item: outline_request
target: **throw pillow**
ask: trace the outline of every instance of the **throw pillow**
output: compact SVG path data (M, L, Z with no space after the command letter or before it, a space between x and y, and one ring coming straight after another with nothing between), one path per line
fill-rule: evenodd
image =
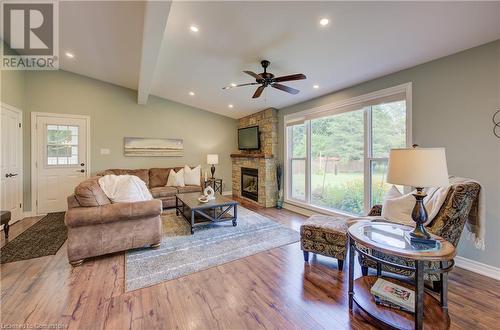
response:
M415 224L411 217L411 213L415 204L415 199L413 195L409 194L402 195L396 187L392 186L390 190L385 194L382 209L382 217L390 221L404 224L412 226Z
M185 165L184 170L184 184L187 185L200 185L201 175L201 165L199 165L192 169L187 165Z
M184 179L184 169L182 169L177 172L176 172L172 169L171 169L169 174L166 186L180 187L184 187L185 186Z

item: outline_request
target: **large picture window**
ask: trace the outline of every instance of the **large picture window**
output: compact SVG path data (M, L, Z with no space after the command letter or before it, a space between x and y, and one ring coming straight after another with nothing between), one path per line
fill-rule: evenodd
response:
M302 113L285 117L286 133L286 197L288 202L296 202L308 206L355 215L366 214L372 205L381 203L384 195L390 186L386 181L388 156L390 148L401 148L410 144L410 127L407 102L407 85L403 91L399 90L383 95L376 93L371 100L369 96L342 106Z

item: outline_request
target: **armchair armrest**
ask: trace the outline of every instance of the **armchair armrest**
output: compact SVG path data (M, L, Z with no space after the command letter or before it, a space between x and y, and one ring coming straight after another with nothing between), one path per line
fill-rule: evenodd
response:
M135 202L110 204L101 206L91 207L80 207L68 209L65 216L65 224L69 227L75 227L115 222L119 221L140 219L159 216L162 211L162 204L161 200L153 199L154 200Z
M382 205L374 205L368 214L368 216L381 216L382 209Z

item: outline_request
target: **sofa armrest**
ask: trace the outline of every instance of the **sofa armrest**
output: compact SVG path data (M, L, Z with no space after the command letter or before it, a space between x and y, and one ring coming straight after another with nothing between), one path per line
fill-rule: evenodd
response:
M75 227L108 223L120 221L141 219L159 216L162 211L162 204L161 200L153 199L154 200L135 202L110 204L101 206L91 207L80 207L68 209L65 215L65 224L69 227Z
M382 205L373 205L372 209L370 211L367 216L381 216L382 209Z

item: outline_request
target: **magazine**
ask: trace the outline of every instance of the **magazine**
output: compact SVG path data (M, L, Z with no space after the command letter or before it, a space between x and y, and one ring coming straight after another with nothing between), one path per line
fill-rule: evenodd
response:
M405 308L392 303L377 296L374 296L376 304L379 305L391 308L397 309L403 311L413 313L409 310L408 310Z
M382 299L392 303L405 309L413 313L415 309L415 295L414 291L405 287L396 284L386 280L379 278L372 287L370 291L373 295L377 296Z

